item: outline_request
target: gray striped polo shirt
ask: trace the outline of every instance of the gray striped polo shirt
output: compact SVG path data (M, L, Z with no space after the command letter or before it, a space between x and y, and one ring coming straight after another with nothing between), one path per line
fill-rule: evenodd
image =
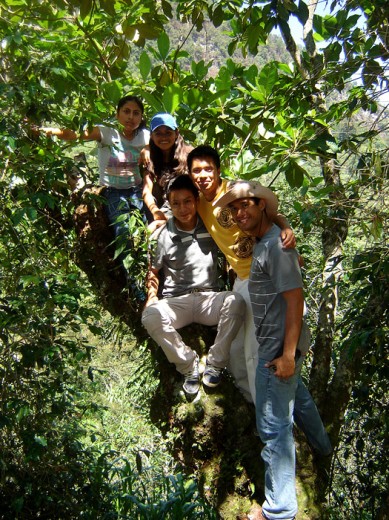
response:
M280 228L273 224L271 228L254 246L249 282L249 293L253 311L259 357L271 361L282 354L284 337L286 312L286 302L282 296L283 292L297 288L302 288L303 284L298 259L298 254L296 250L283 248L280 233ZM302 331L297 348L303 355L308 351L310 343L309 331L303 319Z

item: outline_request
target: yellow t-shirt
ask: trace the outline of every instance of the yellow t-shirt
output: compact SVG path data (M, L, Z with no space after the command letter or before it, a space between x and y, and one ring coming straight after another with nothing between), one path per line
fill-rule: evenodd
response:
M235 223L228 208L216 208L212 206L212 202L207 202L201 193L200 198L198 211L206 227L219 248L225 256L228 262L241 279L247 279L249 276L252 257L252 252L255 240L254 238L241 232ZM226 193L228 180L222 178L222 184L218 193L217 199Z

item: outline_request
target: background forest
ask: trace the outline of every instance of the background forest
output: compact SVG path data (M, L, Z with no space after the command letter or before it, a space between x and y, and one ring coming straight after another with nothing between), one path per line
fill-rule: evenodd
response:
M179 377L140 328L139 312L117 268L115 244L102 212L94 147L83 143L65 143L38 134L33 127L47 125L79 130L103 122L114 124L116 102L127 93L139 95L145 102L147 119L160 110L175 114L185 140L195 145L206 142L219 149L226 178L257 178L277 191L282 210L294 227L305 266L306 295L314 344L303 374L321 412L335 449L328 461L316 458L296 428L298 471L299 519L388 519L388 356L388 149L388 9L385 1L352 0L323 3L287 0L251 2L232 1L70 0L0 0L1 55L0 142L1 163L0 304L0 519L232 519L262 497L262 465L252 406L244 402L228 378L215 392L201 394L192 404L181 395ZM142 281L146 268L147 232L135 216L129 220L137 248L126 259L131 272ZM192 326L186 333L201 354L214 331Z

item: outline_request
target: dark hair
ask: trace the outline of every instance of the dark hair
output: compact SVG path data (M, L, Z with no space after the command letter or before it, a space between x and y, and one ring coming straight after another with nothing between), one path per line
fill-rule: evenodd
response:
M127 95L119 99L117 106L117 114L118 114L120 110L125 104L129 102L133 102L136 103L141 111L142 115L143 116L144 112L144 107L143 103L139 97L132 95ZM135 136L140 130L146 128L146 122L144 118L145 117L142 117L141 123L135 132Z
M208 158L212 159L218 169L220 169L220 157L218 153L215 149L208 145L200 145L192 150L188 155L187 160L187 166L190 173L192 165L194 159L203 159Z
M171 180L167 186L166 191L166 196L169 201L170 194L174 191L183 190L189 190L193 194L196 199L199 197L199 192L197 188L194 184L190 177L186 174L182 174Z
M149 172L153 175L162 189L165 190L167 183L173 178L183 174L187 173L186 155L187 157L186 149L186 145L179 131L174 144L170 152L169 158L167 163L164 162L163 153L161 149L156 145L151 138L149 143L150 151L150 163L148 167Z

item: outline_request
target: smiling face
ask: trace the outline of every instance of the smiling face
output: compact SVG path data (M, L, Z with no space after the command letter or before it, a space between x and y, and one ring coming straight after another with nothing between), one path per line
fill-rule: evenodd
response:
M164 152L169 152L175 144L176 139L178 135L178 130L172 130L170 127L162 125L152 132L150 138L153 140L154 144Z
M262 236L263 225L267 224L267 219L264 211L265 207L265 201L262 199L246 198L242 198L231 202L228 206L232 216L239 228L247 234L259 237Z
M192 162L190 174L193 181L204 196L205 199L210 202L214 200L218 192L220 184L220 172L212 158L205 157L203 158L194 158Z
M118 110L116 116L118 121L124 128L124 135L127 137L132 138L136 129L140 126L143 116L142 111L138 104L134 101L128 101Z
M173 216L174 217L179 228L185 231L189 231L195 228L197 223L197 199L191 191L187 189L178 189L172 191L169 195L169 201Z

